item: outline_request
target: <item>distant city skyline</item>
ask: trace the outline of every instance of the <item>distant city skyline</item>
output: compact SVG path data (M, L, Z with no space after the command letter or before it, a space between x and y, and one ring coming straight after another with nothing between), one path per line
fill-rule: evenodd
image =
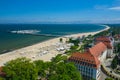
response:
M0 23L120 23L120 0L1 0L0 3Z

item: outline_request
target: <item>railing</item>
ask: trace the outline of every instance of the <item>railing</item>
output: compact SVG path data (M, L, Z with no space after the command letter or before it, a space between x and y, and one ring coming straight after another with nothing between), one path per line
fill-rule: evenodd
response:
M120 80L120 74L119 76L112 73L112 71L108 71L106 67L103 65L101 65L101 68L105 73L106 74L112 78L116 80Z

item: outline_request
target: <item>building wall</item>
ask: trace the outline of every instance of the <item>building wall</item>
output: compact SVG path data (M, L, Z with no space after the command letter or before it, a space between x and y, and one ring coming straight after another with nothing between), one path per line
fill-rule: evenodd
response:
M113 51L113 49L107 49L107 55L108 59L110 57L112 57Z
M104 62L105 58L106 60L107 54L107 50L105 50L99 57L100 62Z
M100 74L100 65L99 67L96 72L97 72L96 75L96 80L100 80L99 79L101 75Z
M96 68L93 68L93 67L83 66L83 65L77 64L77 63L75 64L77 68L80 72L82 76L86 78L86 80L93 80L94 79L97 80L97 78L99 78L100 77L100 70L97 70ZM98 77L99 76L99 77Z
M114 46L115 41L113 37L111 41L112 46Z

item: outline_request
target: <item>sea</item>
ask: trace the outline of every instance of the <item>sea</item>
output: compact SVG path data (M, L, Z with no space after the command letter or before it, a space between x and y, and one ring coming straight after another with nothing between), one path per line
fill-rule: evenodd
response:
M0 54L1 54L21 48L31 45L47 40L58 37L58 36L62 36L67 35L79 33L90 32L101 30L105 28L105 26L102 26L98 24L0 24ZM23 33L25 34L17 33L12 33L12 31L23 31L25 30L29 31L33 30L35 30L40 31L34 34L27 34ZM46 35L50 35L51 36L46 36Z

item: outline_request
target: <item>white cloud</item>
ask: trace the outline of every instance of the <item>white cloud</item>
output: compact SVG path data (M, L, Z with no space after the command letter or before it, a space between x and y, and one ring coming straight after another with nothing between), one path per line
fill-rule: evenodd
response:
M115 10L120 11L120 6L115 7L107 8L110 10Z

